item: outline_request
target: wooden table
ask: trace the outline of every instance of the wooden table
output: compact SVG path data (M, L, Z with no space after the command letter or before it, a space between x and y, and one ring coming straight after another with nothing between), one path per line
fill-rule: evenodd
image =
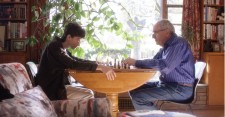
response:
M121 93L129 91L136 88L140 86L149 80L156 72L156 70L150 69L114 69L114 72L115 70L117 77L116 76L115 80L107 80L106 75L99 71L91 72L93 71L83 71L69 70L70 75L74 77L77 81L86 87L93 90L97 92L105 93L108 99L111 101L112 105L112 111L113 117L116 117L119 111L118 108L118 94Z

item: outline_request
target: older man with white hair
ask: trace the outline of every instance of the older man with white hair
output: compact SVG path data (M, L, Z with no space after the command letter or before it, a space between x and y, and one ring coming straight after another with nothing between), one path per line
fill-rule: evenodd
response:
M153 29L153 33L155 33L151 36L155 39L156 43L163 47L159 51L153 58L154 59L137 60L130 58L123 61L126 64L132 65L141 68L153 68L157 69L161 73L160 78L159 76L160 81L154 82L149 82L145 84L140 87L129 92L134 106L136 110L148 110L155 109L154 101L160 100L183 101L189 99L192 95L194 89L193 88L195 76L194 59L191 49L188 43L184 38L177 36L175 32L174 27L169 20L164 19L159 21L154 25Z

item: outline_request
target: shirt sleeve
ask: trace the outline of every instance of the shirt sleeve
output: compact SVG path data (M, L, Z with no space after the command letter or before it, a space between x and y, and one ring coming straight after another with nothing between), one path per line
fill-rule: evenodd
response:
M147 68L154 68L158 69L161 73L167 74L171 72L176 66L180 65L181 61L182 61L182 57L185 53L187 50L187 45L184 44L184 43L180 43L178 44L174 44L174 45L169 47L165 50L160 50L160 52L156 54L156 56L152 59L141 60L137 60L135 64L136 67Z
M61 64L65 66L65 68L67 68L79 70L83 70L88 71L88 70L92 71L96 70L97 66L97 64L95 63L81 61L75 60L68 55L64 49L57 44L51 44L53 45L49 45L48 52L49 50L48 55L50 57L52 57L52 60L56 59Z

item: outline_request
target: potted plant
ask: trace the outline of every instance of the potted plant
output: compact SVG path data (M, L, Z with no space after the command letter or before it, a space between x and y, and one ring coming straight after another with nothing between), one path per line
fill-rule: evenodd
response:
M200 35L196 35L193 28L189 25L188 26L185 22L182 27L182 37L184 37L186 39L190 46L192 50L193 55L197 61L199 58L199 53L200 49L199 44L200 41L198 40L197 36L201 36Z

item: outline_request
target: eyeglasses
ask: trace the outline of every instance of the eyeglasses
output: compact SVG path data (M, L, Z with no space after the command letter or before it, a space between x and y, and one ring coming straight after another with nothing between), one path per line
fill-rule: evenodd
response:
M156 31L153 31L152 38L155 38L157 33L158 33L167 29L166 27L165 29L161 29Z

